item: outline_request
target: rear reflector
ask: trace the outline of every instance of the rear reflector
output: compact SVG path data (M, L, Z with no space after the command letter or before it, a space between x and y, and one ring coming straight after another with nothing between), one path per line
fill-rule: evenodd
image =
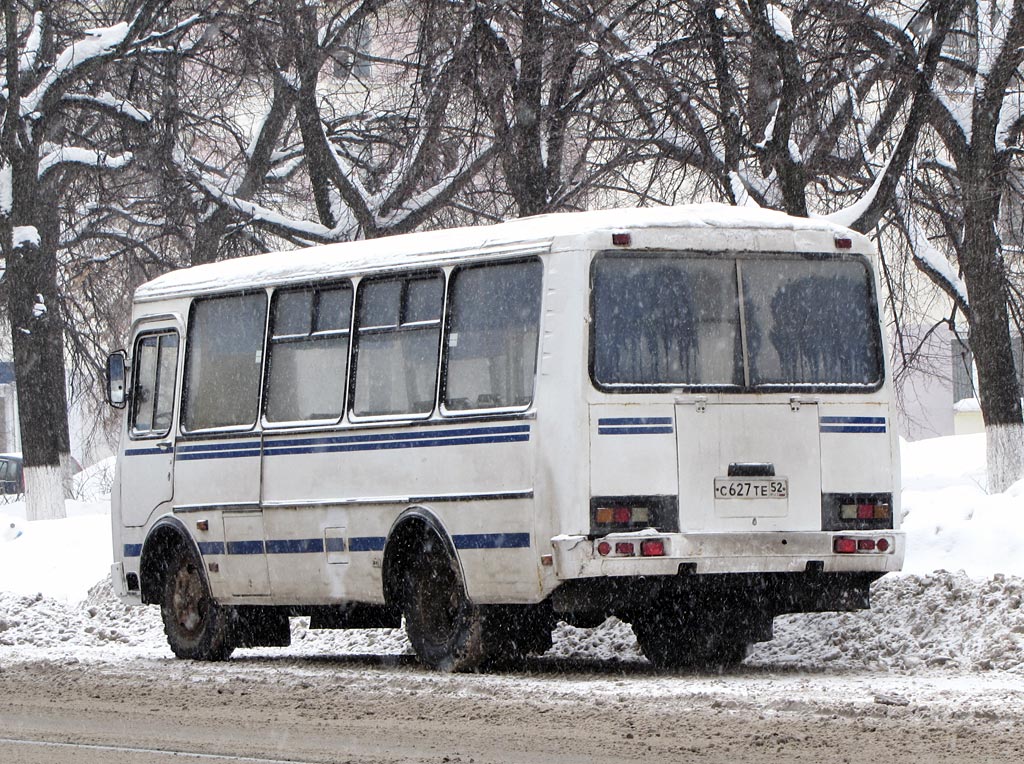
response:
M641 542L641 556L666 556L665 543L663 539L652 539L650 540L645 540Z
M612 550L611 544L606 541L603 541L598 544L597 549L598 553L603 556L607 556Z
M877 540L876 546L877 550L881 552L885 552L889 550L890 544L888 540L884 538Z

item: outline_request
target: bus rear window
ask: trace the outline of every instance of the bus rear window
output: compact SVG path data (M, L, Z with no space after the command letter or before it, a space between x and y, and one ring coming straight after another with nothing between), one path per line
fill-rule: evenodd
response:
M706 257L687 255L630 256L606 255L595 260L592 287L592 350L594 383L609 389L677 388L756 389L873 388L881 381L880 338L870 274L863 259L784 257Z

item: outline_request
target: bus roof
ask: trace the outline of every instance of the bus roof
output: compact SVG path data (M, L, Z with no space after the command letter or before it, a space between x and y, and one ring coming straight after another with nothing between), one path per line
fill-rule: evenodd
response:
M456 262L489 254L500 255L535 254L559 248L559 239L572 238L573 247L611 248L610 232L641 232L646 229L677 230L693 239L693 246L704 246L713 239L715 249L751 249L751 236L737 236L738 232L757 232L759 243L771 245L772 241L776 250L819 251L835 238L852 238L853 251L864 253L872 251L868 239L824 218L800 218L769 210L717 204L645 208L625 208L569 213L558 213L518 219L494 225L448 229L325 245L234 259L173 271L143 284L136 290L135 301L146 301L267 286L305 283L316 280L443 262ZM635 250L645 248L642 234L632 243ZM649 246L666 247L665 241L649 239ZM704 235L693 238L698 230Z

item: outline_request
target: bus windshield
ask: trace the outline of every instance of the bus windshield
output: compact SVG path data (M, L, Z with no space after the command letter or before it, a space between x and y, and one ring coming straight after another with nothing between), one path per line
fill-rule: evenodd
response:
M652 388L723 388L773 390L818 388L833 389L873 389L881 383L881 342L870 273L864 259L786 256L705 256L686 254L629 255L605 254L596 258L592 274L592 376L598 387L609 389Z

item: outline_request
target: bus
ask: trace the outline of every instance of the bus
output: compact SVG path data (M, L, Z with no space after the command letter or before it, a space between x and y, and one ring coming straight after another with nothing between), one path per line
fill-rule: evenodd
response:
M239 647L288 645L291 617L308 616L311 628L404 627L418 660L441 671L474 670L549 650L557 622L594 627L612 615L632 625L642 652L657 667L724 666L742 661L752 643L770 639L777 614L867 609L872 581L902 566L905 539L899 531L898 442L873 249L867 238L827 221L715 204L554 214L477 227L427 232L247 257L170 272L138 287L134 296L129 347L108 357L108 400L125 411L112 496L113 586L125 603L159 604L170 649L181 659L222 660Z

